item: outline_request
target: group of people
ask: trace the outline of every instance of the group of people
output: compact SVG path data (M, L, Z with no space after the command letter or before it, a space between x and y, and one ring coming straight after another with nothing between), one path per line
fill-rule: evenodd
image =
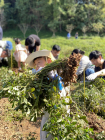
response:
M78 80L83 81L83 73L85 69L85 75L87 80L93 80L98 76L104 76L105 61L104 60L102 56L101 52L97 51L97 50L90 53L89 57L87 56L85 56L85 52L78 49L74 49L71 54L80 54L81 56L81 60L78 68L77 71ZM25 67L25 63L29 62L28 61L28 57L30 58L32 54L32 57L35 57L40 49L41 44L40 39L37 35L32 34L27 37L25 41L25 46L23 46L18 38L15 39L15 43L16 45L14 54L13 54L18 64L18 69L20 72L21 68L21 64L22 62ZM2 41L2 39L1 37L0 44L0 67L3 66L8 65L7 62L6 60L5 62L5 58L8 58L11 54L11 50L13 49L12 42L8 41ZM57 60L60 53L61 49L60 46L56 45L55 44L52 48L51 53L56 61L56 58ZM36 69L37 70L32 70L33 72L38 70L37 66ZM43 52L40 53L43 54Z
M69 31L67 34L67 38L70 39L71 35L71 33ZM78 39L78 32L76 32L75 37L75 39Z
M30 35L30 36L26 38L25 43L26 48L22 45L21 44L20 39L16 38L15 41L16 46L15 49L14 55L16 62L17 60L19 70L21 70L21 61L25 67L25 62L31 69L32 67L32 73L35 74L45 67L47 63L48 64L51 63L57 59L58 59L61 50L60 46L56 45L53 46L51 51L45 50L40 50L41 45L40 38L36 35ZM102 76L104 79L105 77L105 61L102 56L101 52L100 52L96 50L91 52L89 56L85 56L85 52L81 50L77 49L74 49L70 55L79 54L81 55L81 59L76 73L78 77L78 80L82 81L83 79L83 73L85 72L86 79L89 80L93 80L97 77ZM13 50L12 43L9 41L4 41L0 40L0 63L4 63L3 61L5 57L9 57L11 53L12 48ZM44 111L44 114L42 118L41 125L40 139L42 140L46 140L46 138L47 132L43 131L42 132L43 126L48 119L49 117L49 115L47 111ZM62 79L58 80L59 92L60 96L62 97L66 97L66 92L63 87L63 85L61 80ZM47 74L47 76L54 81L55 77L59 77L55 71L52 71ZM50 134L48 139L47 137L47 140L50 140L52 136ZM70 109L67 108L67 113L69 113Z

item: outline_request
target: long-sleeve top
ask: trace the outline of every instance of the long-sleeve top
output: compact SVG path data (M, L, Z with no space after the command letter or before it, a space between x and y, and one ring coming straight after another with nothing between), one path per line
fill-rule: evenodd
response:
M84 70L85 68L85 70L89 68L94 69L94 67L89 59L89 57L85 56L83 56L80 61L79 66L76 73L78 75L82 74L82 73Z

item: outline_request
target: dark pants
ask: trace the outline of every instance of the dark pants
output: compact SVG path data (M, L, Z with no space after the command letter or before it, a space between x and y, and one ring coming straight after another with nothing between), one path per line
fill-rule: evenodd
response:
M0 67L8 67L8 63L5 59L2 59L1 63L0 61Z

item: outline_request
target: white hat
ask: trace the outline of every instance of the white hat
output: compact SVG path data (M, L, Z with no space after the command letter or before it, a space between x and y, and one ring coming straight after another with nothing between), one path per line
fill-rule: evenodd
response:
M39 50L41 51L32 52L34 53L30 54L26 60L26 65L27 63L29 67L34 68L35 66L34 62L33 61L34 59L39 57L43 57L43 56L51 58L52 61L56 60L55 59L52 54L51 51L45 50Z

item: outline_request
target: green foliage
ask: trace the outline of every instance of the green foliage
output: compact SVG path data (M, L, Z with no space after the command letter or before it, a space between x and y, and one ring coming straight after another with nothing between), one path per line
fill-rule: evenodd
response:
M66 31L71 33L74 28L75 27L71 24L72 25L66 25Z
M4 6L4 0L1 0L0 3L0 8Z
M101 32L104 27L102 23L98 22L99 23L93 23L93 30L99 33L98 34L99 36L100 30Z
M82 86L78 87L75 93L72 93L72 97L74 101L75 99L75 101L79 107L83 112L93 112L99 115L104 118L105 118L105 80L103 79L96 79L95 82L87 83L85 91L85 94L84 92L84 88L83 86L85 85L80 85Z
M26 71L25 73L17 75L10 70L8 71L7 69L3 68L0 71L2 73L0 76L3 87L0 92L0 98L4 97L8 97L10 102L11 104L12 102L12 107L18 106L14 109L17 110L22 110L22 112L28 116L30 116L31 121L35 121L37 117L41 115L43 110L44 109L48 111L50 115L50 118L44 127L44 130L49 131L49 134L52 134L55 139L59 138L61 139L63 138L72 140L73 139L77 140L77 139L81 140L81 138L88 139L90 140L90 134L94 134L93 133L92 129L89 129L88 126L86 118L77 107L75 103L72 100L70 96L68 96L65 98L62 97L62 101L59 94L58 95L57 83L57 79L53 82L49 82L49 81L45 76L43 77L40 73L36 75L34 75L30 74L30 71ZM67 104L71 107L70 110L70 117L67 112L66 107ZM70 99L68 103L66 102L67 98Z
M87 35L85 34L88 30L88 27L87 26L83 26L82 29L82 33L83 31L84 35Z
M43 0L45 1L39 0L34 1L30 0L23 0L25 1L18 0L14 0L16 1L10 0L12 1L5 0L5 7L4 5L5 10L5 14L7 21L7 26L9 26L14 27L12 25L16 26L16 24L24 23L34 27L38 34L43 26L44 29L48 29L46 27L50 28L54 30L60 31L65 30L67 24L72 24L74 25L76 29L80 29L80 30L84 27L82 26L87 26L90 32L91 30L92 32L93 23L103 22L102 23L105 27L104 22L105 24L105 4L104 0L99 0L101 1L94 0L88 1L83 0L83 3L78 3L78 1L70 0Z

